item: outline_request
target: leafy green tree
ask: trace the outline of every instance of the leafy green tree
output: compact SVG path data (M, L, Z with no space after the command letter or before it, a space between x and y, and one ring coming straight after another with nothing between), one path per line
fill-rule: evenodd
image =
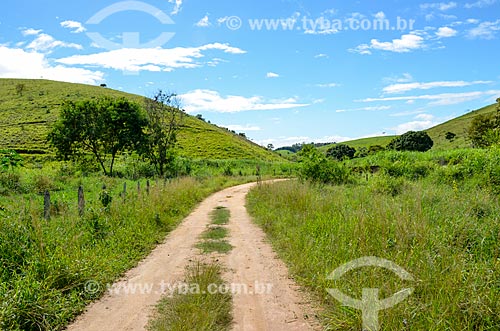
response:
M434 143L428 134L424 131L410 131L392 140L387 147L387 149L391 149L399 151L417 151L424 152L431 149Z
M352 159L357 151L355 149L347 145L343 144L335 144L334 146L327 150L326 155L336 160L341 161L345 159Z
M175 93L167 93L160 90L153 97L145 99L145 108L148 122L147 129L147 142L143 152L155 168L157 173L163 177L170 166L172 166L175 160L175 147L177 140L177 133L185 114L180 108L180 102Z
M136 150L143 144L145 137L144 129L147 123L146 119L138 105L125 99L113 99L105 97L100 99L75 102L69 101L63 104L59 121L55 124L48 137L50 144L57 149L57 156L63 159L77 159L88 153L92 154L101 167L105 175L112 176L115 159L118 153L128 150ZM107 166L109 159L109 169Z
M474 148L484 148L490 146L492 143L491 139L494 131L496 127L496 121L494 117L490 115L485 115L481 114L474 117L468 130L468 136L471 141Z

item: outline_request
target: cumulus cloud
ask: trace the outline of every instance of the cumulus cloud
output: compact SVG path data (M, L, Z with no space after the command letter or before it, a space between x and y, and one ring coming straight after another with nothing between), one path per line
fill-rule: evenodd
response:
M57 62L69 65L77 65L96 66L104 68L132 72L147 71L158 72L162 71L167 72L180 68L195 68L204 65L198 60L205 57L205 51L218 50L228 54L242 54L247 53L243 50L226 44L214 43L196 47L190 47L186 48L180 47L169 49L158 48L150 49L127 49L127 48L87 55L75 55L57 60ZM214 61L209 61L208 65Z
M73 43L68 43L63 41L57 40L53 37L47 34L43 33L38 33L33 41L27 45L27 49L33 50L37 52L50 52L56 48L71 48L80 50L84 48L81 45Z
M174 4L174 7L171 12L171 15L176 15L181 11L182 7L183 0L168 0L168 2Z
M360 53L358 54L368 55L372 54L371 50L379 50L400 53L405 53L413 51L424 48L425 46L423 37L413 34L405 34L407 35L402 35L400 39L395 39L389 42L382 42L376 39L371 40L370 44L362 44L353 49L350 49L351 52Z
M61 65L52 65L44 54L39 53L16 48L9 48L4 46L0 46L0 56L3 60L0 69L0 78L16 78L39 79L41 78L60 81L88 84L94 85L104 80L104 73L99 71L95 71L79 68L72 68Z
M441 38L445 38L452 37L456 36L458 32L455 30L449 27L440 27L436 33L436 36Z
M40 30L32 29L34 28L30 28L22 30L22 32L23 36L27 36L36 35L40 34L42 32L41 28Z
M426 90L434 88L453 87L464 87L481 84L488 84L493 82L491 81L474 81L470 82L462 81L435 81L437 82L419 83L421 82L408 83L396 84L390 85L384 88L382 92L389 94L402 93L414 90Z
M266 74L266 78L278 78L281 76L278 74L273 72L269 72Z
M295 108L308 106L310 104L304 104L298 103L296 99L292 98L284 100L266 100L260 96L247 97L235 95L222 96L216 91L204 89L197 89L186 93L179 96L185 106L186 111L190 113L205 111L224 113L233 113L247 111L274 110Z
M60 23L61 27L69 29L72 29L71 33L81 33L86 31L86 29L82 24L82 23L75 21L68 20Z
M200 27L207 27L211 26L208 15L206 15L196 23L195 26Z

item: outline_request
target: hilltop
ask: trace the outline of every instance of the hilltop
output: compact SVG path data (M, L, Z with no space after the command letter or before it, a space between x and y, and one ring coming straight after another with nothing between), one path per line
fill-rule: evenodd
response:
M434 145L432 149L436 151L470 147L470 144L467 140L467 130L471 123L473 118L481 114L490 114L496 112L496 104L492 104L479 109L475 110L446 122L425 130L434 141ZM361 147L365 147L367 148L374 145L387 146L396 136L379 136L375 137L365 138L342 142L342 144L346 144L357 149ZM445 136L447 132L452 132L457 136L451 141L447 140ZM322 152L327 150L333 145L327 145L319 148Z
M75 100L96 98L105 96L114 97L124 97L135 102L142 103L144 97L119 91L104 87L44 80L18 79L0 79L0 149L14 149L21 153L28 154L51 154L46 138L52 124L57 120L62 103L66 100L76 101ZM179 149L180 155L196 159L241 159L273 161L282 160L280 156L254 143L239 135L189 115L186 115L178 135Z

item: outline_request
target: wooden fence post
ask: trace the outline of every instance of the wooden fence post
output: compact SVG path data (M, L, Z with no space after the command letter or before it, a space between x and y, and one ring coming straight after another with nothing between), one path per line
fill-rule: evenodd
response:
M50 198L50 194L48 190L46 190L44 194L44 218L47 220L51 219L50 218L50 209L51 205Z
M82 186L79 186L78 191L78 205L79 215L82 216L84 215L85 203L84 193L83 188Z
M146 192L148 196L150 192L150 183L149 178L146 183Z

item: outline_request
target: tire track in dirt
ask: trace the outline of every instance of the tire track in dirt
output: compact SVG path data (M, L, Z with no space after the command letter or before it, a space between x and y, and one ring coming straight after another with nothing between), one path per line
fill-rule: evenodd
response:
M245 284L253 292L255 283L272 286L269 293L259 294L249 292L233 294L233 302L234 330L290 331L295 330L313 330L314 321L306 319L303 311L312 312L308 304L304 303L298 288L288 276L288 271L285 265L279 260L269 244L265 240L265 235L261 229L253 223L245 208L245 196L256 183L250 183L226 189L212 195L206 199L174 230L166 238L164 242L156 247L149 256L124 275L123 279L114 284L111 288L116 290L107 292L102 299L90 305L86 310L67 330L72 331L87 331L120 330L143 331L154 310L154 306L161 298L166 284L173 284L183 279L185 269L191 260L199 256L199 251L194 247L202 233L210 222L210 214L215 207L222 206L230 210L231 216L228 226L229 232L229 241L234 248L229 254L221 257L221 261L228 270L224 276L226 282L236 284ZM120 290L125 288L132 289L136 287L136 293Z

